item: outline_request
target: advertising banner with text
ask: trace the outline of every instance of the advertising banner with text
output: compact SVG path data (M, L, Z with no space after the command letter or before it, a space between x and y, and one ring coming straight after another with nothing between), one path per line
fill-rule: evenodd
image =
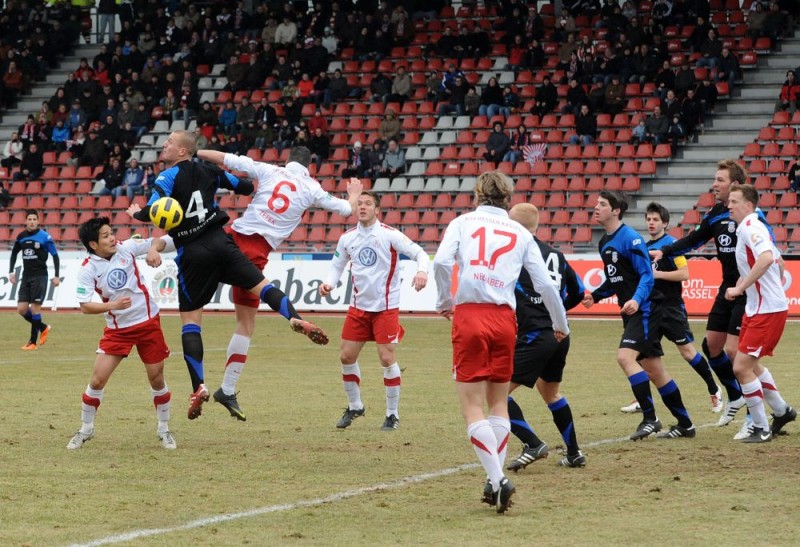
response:
M349 304L353 289L347 270L343 275L339 285L328 297L320 297L317 289L326 277L331 263L327 260L298 260L273 258L265 270L266 277L285 292L299 311L345 311ZM699 317L705 316L713 303L721 277L719 263L715 260L695 259L689 261L690 279L684 283L683 295L689 315ZM166 254L164 262L158 269L149 268L140 258L140 268L146 280L146 284L155 301L165 310L177 310L178 290L177 268L170 256ZM76 297L76 274L86 254L75 252L61 253L61 285L57 289L50 285L44 308L79 309ZM432 273L426 288L418 293L410 285L416 269L416 262L409 260L400 260L401 291L401 311L435 312L436 288ZM568 258L589 291L597 288L604 280L602 262L595 257L573 255ZM800 318L800 284L794 285L793 279L800 276L800 261L787 261L785 290L789 299L790 315ZM601 301L588 310L579 305L569 313L578 316L617 315L620 309L614 298ZM19 282L11 284L6 273L0 276L0 308L15 308L18 296ZM230 287L221 285L207 308L213 310L233 310ZM10 253L0 251L0 263L9 264ZM22 273L19 259L15 269L18 279Z

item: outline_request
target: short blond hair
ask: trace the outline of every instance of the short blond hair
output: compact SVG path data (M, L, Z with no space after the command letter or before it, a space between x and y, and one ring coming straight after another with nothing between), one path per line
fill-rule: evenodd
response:
M749 176L745 168L738 163L733 159L726 159L718 161L717 170L724 170L728 171L731 182L741 184L746 184Z
M175 130L173 133L178 141L180 147L186 148L189 156L194 156L197 151L197 142L196 133L184 130Z
M535 233L538 227L539 221L539 210L535 205L528 203L521 203L512 207L509 213L510 218L516 221L526 228L530 233Z
M513 192L513 184L508 176L498 171L488 171L478 176L475 188L475 196L478 205L488 205L502 208L508 210Z

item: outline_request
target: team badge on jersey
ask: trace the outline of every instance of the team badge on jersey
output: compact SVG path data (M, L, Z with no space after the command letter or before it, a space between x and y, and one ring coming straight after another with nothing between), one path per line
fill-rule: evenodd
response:
M611 259L613 263L616 263L618 260L618 254L615 250L612 254Z
M365 266L373 266L377 261L377 253L371 247L366 247L359 251L358 255L358 259L361 264Z
M127 283L128 277L126 272L122 269L113 269L108 273L107 278L109 285L112 289L117 290L124 288Z
M728 223L728 230L730 233L734 233L736 230L736 226L735 222L732 221Z

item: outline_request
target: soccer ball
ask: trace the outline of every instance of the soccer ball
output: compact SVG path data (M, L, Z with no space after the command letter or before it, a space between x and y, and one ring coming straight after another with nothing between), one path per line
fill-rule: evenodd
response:
M170 197L164 197L155 201L150 208L150 218L152 223L159 228L168 231L178 226L183 221L183 211L178 201Z

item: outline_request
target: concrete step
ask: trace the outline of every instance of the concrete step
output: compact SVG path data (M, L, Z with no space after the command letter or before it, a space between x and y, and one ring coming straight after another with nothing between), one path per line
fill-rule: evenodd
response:
M748 131L735 134L719 131L710 131L707 129L704 135L699 136L699 142L701 145L730 146L732 147L739 144L743 147L746 143L751 142L758 136L758 130L752 131Z
M768 67L777 69L778 68L789 70L795 70L800 64L800 60L796 54L787 55L781 54L772 54L765 60Z
M767 116L763 115L739 115L735 116L725 117L722 116L714 118L711 123L711 127L716 130L742 131L747 132L757 131L771 120L771 115Z
M740 116L771 116L774 110L775 100L773 99L756 100L752 99L737 99L723 105L725 113Z
M761 86L757 85L748 85L740 90L735 100L743 99L748 100L770 100L775 101L779 92L773 85L765 85Z
M681 159L687 161L704 161L710 158L737 158L743 153L743 147L737 146L731 146L723 145L723 146L707 144L701 140L703 146L697 147L684 147Z

